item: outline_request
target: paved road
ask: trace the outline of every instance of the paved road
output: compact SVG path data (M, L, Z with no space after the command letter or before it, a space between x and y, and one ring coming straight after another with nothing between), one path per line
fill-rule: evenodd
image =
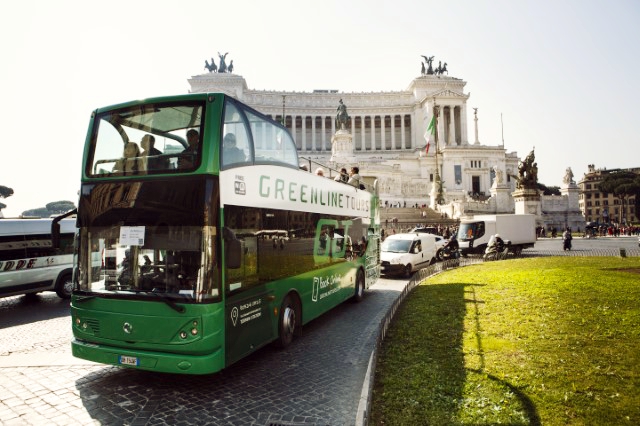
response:
M61 300L52 293L45 293L32 298L22 296L0 299L0 424L5 425L205 425L255 425L259 426L324 425L354 425L367 367L382 318L405 285L407 281L384 279L367 292L366 300L359 304L345 303L304 327L304 335L283 352L268 346L218 374L203 376L181 376L149 373L96 364L74 358L70 354L71 333L68 301ZM574 239L575 253L592 249L616 249L638 250L637 236L588 240ZM558 239L539 239L534 250L542 252L560 249L562 242Z
M624 236L621 237L573 238L572 243L572 251L579 252L586 252L594 250L605 250L618 251L622 248L629 252L636 252L640 249L638 245L638 236ZM541 238L536 241L534 249L528 249L528 250L544 252L545 251L562 251L562 238L558 237L554 238Z
M384 279L367 292L365 300L360 304L345 303L305 327L303 336L284 351L268 346L218 374L203 376L181 376L143 372L96 364L73 358L70 354L70 330L69 303L47 293L31 298L20 296L0 300L0 422L4 425L39 425L46 424L75 425L97 424L106 425L309 425L354 425L369 360L382 318L405 285L407 281Z

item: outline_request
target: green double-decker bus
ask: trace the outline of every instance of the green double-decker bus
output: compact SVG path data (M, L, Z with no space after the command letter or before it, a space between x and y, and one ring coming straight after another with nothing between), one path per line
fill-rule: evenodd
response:
M283 125L224 94L201 93L141 100L98 109L92 114L85 145L77 219L77 260L71 304L73 356L102 363L160 372L195 374L215 373L271 342L286 347L301 331L303 325L349 299L360 301L366 289L379 278L379 204L375 181L347 184L303 170L294 140Z

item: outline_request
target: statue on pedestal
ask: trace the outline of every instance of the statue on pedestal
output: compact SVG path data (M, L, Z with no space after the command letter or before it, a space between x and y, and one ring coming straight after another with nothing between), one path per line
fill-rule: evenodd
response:
M516 188L521 189L537 189L537 164L535 161L534 149L527 156L524 161L519 161L518 172L518 176L516 176Z
M494 186L501 186L504 182L504 178L502 169L500 169L497 165L493 168L495 175Z
M344 104L342 98L339 101L339 106L337 107L336 124L336 128L340 130L345 130L349 123L350 118L347 112L347 108Z
M421 55L425 60L425 62L428 66L426 73L428 75L433 75L434 73L433 66L432 68L432 63L434 59L434 56L429 56ZM422 73L425 74L425 72Z
M226 57L228 54L228 52L227 52L223 55L218 52L219 60L218 73L223 73L227 72L227 66L225 61Z
M210 72L217 72L217 66L213 58L211 58L211 63L210 65L206 59L205 62L205 69L206 69Z
M563 178L563 183L567 185L575 184L575 182L573 179L574 176L570 167L569 166L566 170L565 175Z

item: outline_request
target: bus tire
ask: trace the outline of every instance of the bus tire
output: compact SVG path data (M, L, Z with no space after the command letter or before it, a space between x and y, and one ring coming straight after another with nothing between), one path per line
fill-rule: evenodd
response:
M354 302L360 302L364 299L365 287L365 281L364 274L362 270L358 270L356 278L356 282L355 293L353 299Z
M301 318L299 305L291 295L287 295L283 300L280 311L278 328L279 328L278 346L281 348L285 348L290 345L293 340L294 335L299 335L301 330L298 329L301 327Z
M58 296L63 299L70 299L73 287L72 274L66 273L61 276L58 279L55 287L55 291Z

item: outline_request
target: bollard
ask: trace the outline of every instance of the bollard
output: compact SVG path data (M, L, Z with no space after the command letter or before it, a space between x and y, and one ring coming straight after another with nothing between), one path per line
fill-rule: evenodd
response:
M626 256L626 250L625 248L621 248L619 249L620 257L625 258Z

